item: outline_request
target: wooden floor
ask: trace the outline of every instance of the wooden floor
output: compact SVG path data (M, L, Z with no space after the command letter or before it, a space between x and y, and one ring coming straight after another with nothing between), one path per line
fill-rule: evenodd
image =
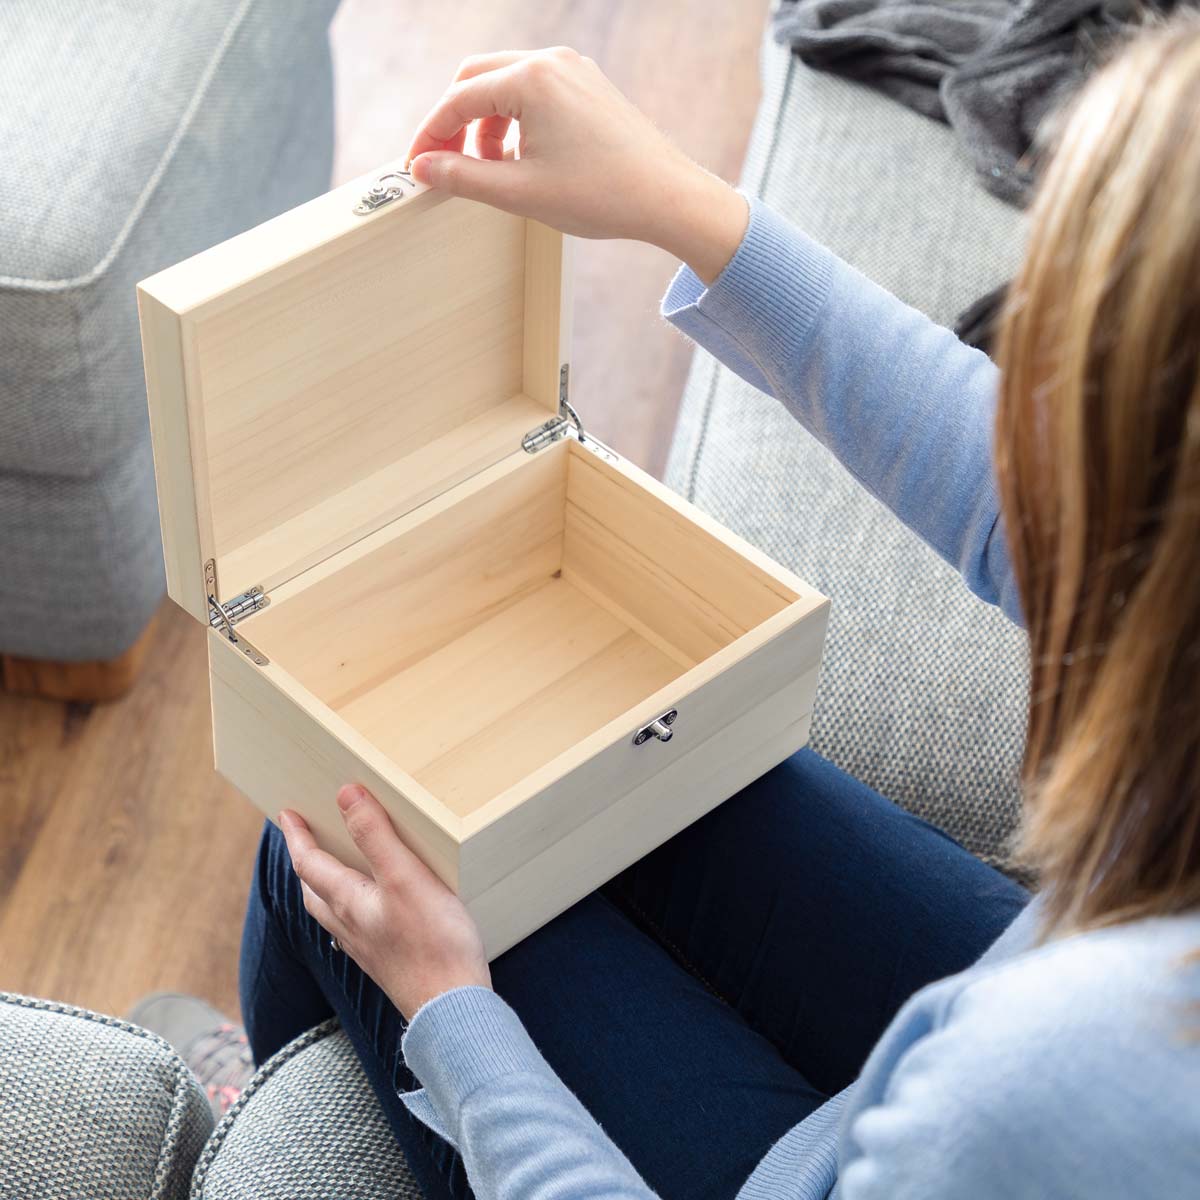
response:
M228 1012L236 1009L236 947L260 819L212 770L204 642L199 626L166 603L156 621L142 678L126 700L95 708L0 697L0 987L118 1013L148 989L176 988L201 994ZM436 98L461 56L482 50L567 43L594 57L641 107L690 154L729 179L739 172L758 95L756 51L766 17L766 0L731 0L714 7L697 0L564 0L533 5L517 0L470 4L440 0L344 0L333 27L339 108L336 180L343 181L403 152L412 128ZM656 304L674 266L661 251L630 243L581 243L576 259L576 311L571 383L585 422L626 457L661 473L689 356L687 345L657 318Z

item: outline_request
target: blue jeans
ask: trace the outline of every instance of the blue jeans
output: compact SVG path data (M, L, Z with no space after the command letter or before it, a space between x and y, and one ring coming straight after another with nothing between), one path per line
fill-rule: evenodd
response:
M871 1048L902 1003L923 985L969 966L1022 909L1027 893L931 826L901 810L810 751L795 755L492 963L494 989L514 1007L547 1060L661 1197L732 1197L774 1141L855 1078ZM306 913L283 839L269 823L262 837L244 935L240 968L243 1017L259 1063L301 1032L336 1013L352 1041L415 1175L429 1200L470 1195L461 1161L451 1148L409 1115L396 1093L417 1086L400 1057L404 1021L387 999Z

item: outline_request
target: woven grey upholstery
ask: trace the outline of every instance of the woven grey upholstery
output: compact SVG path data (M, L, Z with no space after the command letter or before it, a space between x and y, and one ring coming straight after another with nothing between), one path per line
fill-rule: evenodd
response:
M193 1165L213 1125L208 1102L184 1063L165 1041L136 1026L81 1009L0 992L0 1197L24 1200L78 1200L100 1196L132 1200L179 1200L187 1195Z
M952 570L868 494L778 405L701 353L693 362L668 468L668 482L706 510L787 565L832 598L831 620L810 745L887 796L942 826L971 850L992 861L1003 860L1019 807L1017 776L1022 745L1027 675L1025 639L999 612L974 598ZM770 44L763 50L764 97L749 150L744 185L871 277L943 324L1012 272L1019 256L1018 214L982 190L949 130L862 86L805 68L784 49Z
M420 1200L421 1196L345 1033L331 1020L300 1036L266 1062L215 1130L196 1167L192 1188L193 1200L328 1200L333 1195L365 1200Z
M182 0L88 4L67 0L7 0L0 7L0 350L0 641L0 652L59 660L115 658L137 638L162 594L163 582L134 285L139 279L319 193L328 186L332 148L332 87L327 25L337 0Z

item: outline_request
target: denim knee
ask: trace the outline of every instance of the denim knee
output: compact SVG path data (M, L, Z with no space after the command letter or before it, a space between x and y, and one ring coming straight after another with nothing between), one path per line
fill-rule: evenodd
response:
M282 833L274 823L268 820L264 824L257 852L253 887L264 908L280 925L291 927L297 917L307 915L303 902L303 895L299 880L293 869L287 845Z

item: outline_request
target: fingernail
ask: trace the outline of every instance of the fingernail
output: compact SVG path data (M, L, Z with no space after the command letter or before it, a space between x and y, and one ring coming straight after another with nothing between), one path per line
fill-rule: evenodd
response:
M346 811L363 797L363 790L357 785L344 785L337 794L337 803L342 812Z
M283 828L291 822L291 814L289 810L281 810L278 815L277 822L280 827Z
M411 177L416 181L423 184L428 184L430 181L430 164L428 160L423 154L410 161L408 167Z

